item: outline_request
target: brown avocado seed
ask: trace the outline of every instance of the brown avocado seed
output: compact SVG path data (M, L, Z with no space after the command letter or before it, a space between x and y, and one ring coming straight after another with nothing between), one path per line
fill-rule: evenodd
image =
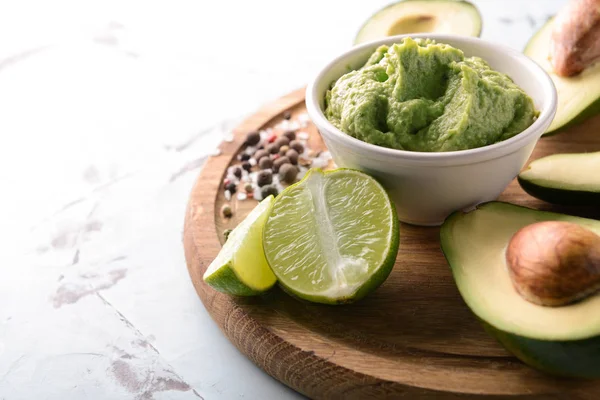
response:
M556 307L566 305L583 299L600 290L600 236L589 230L575 223L555 221L547 221L531 224L521 229L511 238L506 251L506 259L511 279L516 290L525 300L539 305Z

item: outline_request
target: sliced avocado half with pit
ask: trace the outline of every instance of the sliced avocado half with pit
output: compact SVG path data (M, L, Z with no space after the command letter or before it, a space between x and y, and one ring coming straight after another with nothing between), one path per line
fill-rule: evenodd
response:
M470 2L459 0L405 0L390 5L380 10L373 15L363 24L354 40L354 45L391 36L403 34L425 32L447 33L477 37L481 34L482 26L481 16L477 8Z
M535 210L500 202L492 202L481 205L475 210L468 213L456 212L447 219L441 228L440 236L442 249L449 263L456 283L465 302L477 317L482 320L487 331L497 338L502 345L524 362L542 371L563 376L591 378L600 378L600 294L593 295L577 303L560 307L544 307L529 302L522 298L513 287L505 260L505 250L512 236L521 228L537 222L552 220L574 222L600 235L600 221Z
M532 162L518 177L518 182L525 191L535 197L554 204L575 205L600 205L600 152L592 153L568 154L557 154L541 158Z
M553 20L551 19L529 40L523 53L538 63L549 75L553 81L557 91L558 97L557 111L553 121L545 133L545 135L559 132L584 120L600 113L600 62L595 63L584 70L581 74L570 77L561 77L554 73L550 60L550 51Z

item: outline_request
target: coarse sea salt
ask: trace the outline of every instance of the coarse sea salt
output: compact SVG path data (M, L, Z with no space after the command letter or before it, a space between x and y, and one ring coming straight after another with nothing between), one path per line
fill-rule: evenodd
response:
M308 140L309 138L309 134L306 132L302 131L297 133L297 138L301 140Z
M233 183L237 185L238 184L240 180L234 175L233 174L228 172L228 173L225 179L228 180Z
M308 170L308 169L305 168L303 167L299 169L299 172L296 179L299 180L301 180L306 174Z
M243 201L247 199L247 194L243 192L239 192L237 195L237 199L241 201Z
M303 113L298 116L298 120L301 126L304 127L308 126L309 121L310 123L310 118L308 114L307 113Z
M327 166L328 162L328 160L319 157L312 159L312 165L310 165L314 168L323 168Z
M289 130L290 122L289 120L285 120L284 118L284 120L280 122L280 123L276 125L276 128L284 131Z
M278 193L281 193L285 188L279 180L278 177L276 180L274 176L274 180L272 183L273 186L277 189Z
M225 191L224 195L227 201L230 201L231 200L231 196L232 196L230 191L229 190L225 190Z
M233 142L234 138L234 136L232 132L228 132L224 137L224 141L229 142Z

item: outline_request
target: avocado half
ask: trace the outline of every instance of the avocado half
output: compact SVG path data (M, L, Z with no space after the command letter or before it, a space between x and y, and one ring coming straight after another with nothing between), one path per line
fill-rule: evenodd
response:
M363 24L354 40L354 45L390 36L411 33L426 32L449 33L476 37L481 34L482 26L481 16L477 8L470 2L461 0L405 0L390 5L380 10L373 15Z
M449 263L456 283L465 302L477 317L482 320L486 329L508 350L524 362L537 369L560 376L591 378L600 378L600 294L593 295L580 302L561 307L547 307L536 305L525 300L517 293L512 284L505 261L505 250L512 236L521 228L532 223L549 220L567 221L579 224L600 235L600 221L535 210L502 202L492 202L481 205L470 213L455 212L442 225L440 235L442 249Z
M571 77L561 77L555 74L549 58L553 21L552 18L530 39L525 48L524 53L535 61L549 74L555 85L558 96L558 105L556 114L552 123L545 133L545 135L559 132L584 120L600 113L600 63L596 63L584 70L581 74Z
M556 154L541 158L532 162L518 177L518 181L522 188L532 196L551 203L569 205L600 205L600 152L593 153L567 154Z

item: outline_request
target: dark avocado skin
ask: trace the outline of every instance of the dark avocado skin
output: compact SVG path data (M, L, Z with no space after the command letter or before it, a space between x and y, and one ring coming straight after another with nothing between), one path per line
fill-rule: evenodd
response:
M557 376L575 378L585 378L589 379L600 378L600 335L587 339L568 341L549 341L525 337L500 330L484 320L476 316L486 331L516 357L526 364L540 371ZM442 243L442 250L451 269L452 250L450 246L444 244L447 237L452 234L451 228L454 221L462 215L463 211L456 211L447 218L440 231L440 239ZM484 207L496 202L482 203L478 208ZM535 211L526 207L517 206L525 211Z
M518 181L523 190L534 197L553 204L566 205L572 205L587 206L600 204L600 187L598 192L581 191L561 189L546 187L539 185L527 180L523 179L519 175Z
M577 378L600 378L600 336L587 339L571 341L546 341L528 338L501 331L484 321L481 321L486 331L494 337L510 352L525 363L541 371L557 376Z

